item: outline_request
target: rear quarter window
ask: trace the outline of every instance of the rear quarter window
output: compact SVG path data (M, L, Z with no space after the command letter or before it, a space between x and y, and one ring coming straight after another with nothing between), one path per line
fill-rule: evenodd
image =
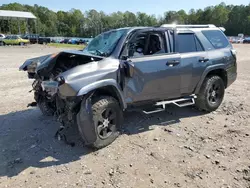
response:
M229 46L229 42L228 40L222 32L223 31L215 30L209 30L205 31L202 31L203 34L209 41L213 46L215 49L219 49L228 47Z

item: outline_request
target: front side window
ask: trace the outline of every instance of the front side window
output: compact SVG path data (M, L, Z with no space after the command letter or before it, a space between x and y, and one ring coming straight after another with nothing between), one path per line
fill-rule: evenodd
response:
M114 30L103 33L94 38L83 51L94 55L103 56L108 57L113 51L120 39L127 33L128 29L117 29L119 30Z
M224 48L228 46L229 46L229 42L227 38L225 37L221 31L217 30L209 30L205 31L202 31L202 32L204 35L209 41L213 46L215 49L219 49Z
M140 32L136 34L134 38L128 43L128 56L131 57L135 57L133 58L149 55L153 55L162 54L166 53L164 39L163 33L159 32L150 32L146 31L144 32Z

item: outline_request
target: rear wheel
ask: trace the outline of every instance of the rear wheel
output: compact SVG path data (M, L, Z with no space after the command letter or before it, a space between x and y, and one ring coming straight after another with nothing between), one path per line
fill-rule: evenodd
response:
M219 76L215 75L212 76L208 77L207 77L204 82L197 97L196 103L196 107L201 110L203 110L209 112L215 111L221 104L223 100L225 91L225 86L223 81Z
M123 116L122 111L119 104L115 98L107 96L102 96L93 100L92 106L93 118L95 129L97 139L94 143L90 145L91 147L99 149L104 147L112 143L119 135L119 128L121 127L122 123Z

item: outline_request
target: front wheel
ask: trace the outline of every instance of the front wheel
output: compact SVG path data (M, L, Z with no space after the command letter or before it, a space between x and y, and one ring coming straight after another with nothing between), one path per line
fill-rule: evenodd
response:
M112 97L106 96L102 96L95 99L93 99L92 108L93 116L93 120L95 128L96 137L97 137L96 141L92 144L90 145L91 147L99 149L107 146L113 142L119 135L119 128L120 128L122 124L123 116L121 108L117 100Z
M223 100L225 91L225 86L223 80L218 76L214 75L214 76L207 77L204 82L197 97L196 103L196 107L201 110L203 110L209 112L215 111L221 104Z
M40 110L44 116L53 116L55 114L56 108L54 102L52 102L48 101L45 97L39 97L39 99L37 101L38 106Z

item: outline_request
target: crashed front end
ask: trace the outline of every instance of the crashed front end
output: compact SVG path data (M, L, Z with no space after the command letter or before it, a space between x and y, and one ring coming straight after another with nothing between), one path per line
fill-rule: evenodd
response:
M34 97L38 106L45 115L55 115L64 127L77 124L80 133L84 139L86 144L95 142L96 138L92 117L91 106L91 102L90 98L93 93L91 92L91 84L99 81L108 79L112 80L116 80L119 66L119 62L111 59L107 60L104 57L86 54L80 51L66 51L55 54L52 54L27 60L19 69L20 70L27 71L29 79L35 79L33 85ZM84 105L84 109L80 107Z

